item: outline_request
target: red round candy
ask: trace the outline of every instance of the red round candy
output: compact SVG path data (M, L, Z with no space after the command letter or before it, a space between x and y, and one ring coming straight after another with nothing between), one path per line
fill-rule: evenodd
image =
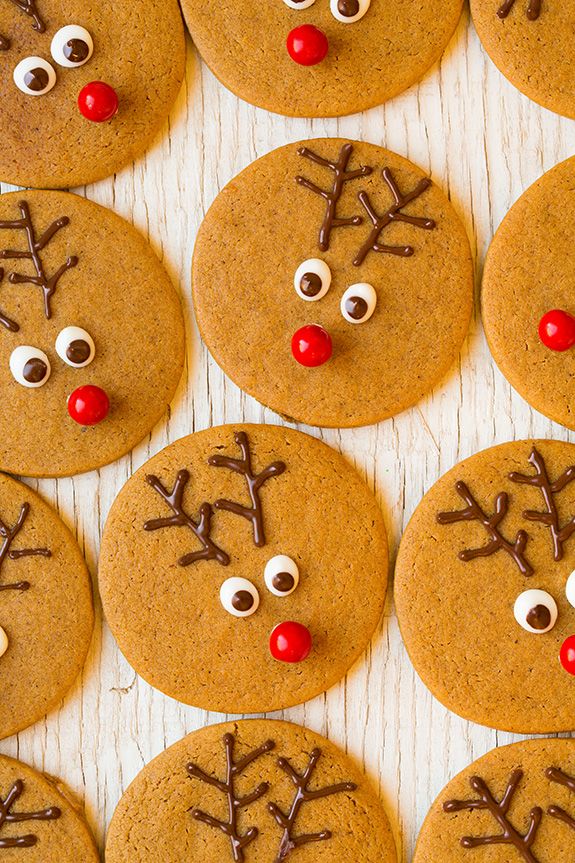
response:
M304 66L312 66L321 62L326 56L328 52L328 40L326 36L321 30L310 24L304 24L291 30L287 38L287 49L290 56L297 63Z
M276 626L270 636L270 651L274 659L290 663L296 663L304 660L309 656L312 646L312 638L308 628L298 622L286 621Z
M110 404L108 396L104 390L94 385L84 385L73 391L68 400L68 412L72 419L82 426L93 426L98 424L106 418L109 412Z
M555 309L544 314L539 324L539 338L545 346L552 350L560 352L568 350L575 345L575 317L563 310Z
M294 358L302 365L308 367L316 367L321 365L328 361L332 355L332 341L330 335L325 329L318 325L314 324L301 327L293 336L291 345Z
M575 635L570 636L564 641L560 651L560 661L565 671L572 675L575 675Z
M92 121L101 123L109 120L117 114L119 105L118 97L114 89L104 82L96 81L87 84L81 91L78 98L78 103L80 111L85 118Z

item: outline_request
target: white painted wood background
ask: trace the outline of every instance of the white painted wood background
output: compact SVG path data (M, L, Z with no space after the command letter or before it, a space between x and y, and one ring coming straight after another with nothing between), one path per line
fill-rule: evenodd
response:
M95 574L100 535L112 501L132 472L170 441L211 424L240 421L280 422L277 416L240 392L218 369L199 340L193 321L189 269L195 234L205 212L222 186L253 159L284 143L314 136L349 136L385 145L426 168L449 195L467 227L480 268L491 236L512 203L542 173L575 152L575 124L545 111L519 94L499 74L481 48L466 12L442 62L431 70L422 83L385 106L344 119L308 121L280 118L242 103L217 83L190 46L187 79L166 129L146 157L116 177L78 192L118 212L147 234L181 290L188 321L188 373L176 396L171 417L129 456L100 471L71 479L33 483L75 530ZM368 652L341 684L306 705L277 714L326 734L361 760L380 790L395 828L402 862L410 861L418 829L433 799L452 775L494 746L515 739L463 721L437 703L418 680L401 643L390 599L384 620ZM124 788L151 758L195 728L222 720L224 716L185 707L155 691L137 677L119 653L101 617L100 605L94 643L81 680L59 709L27 731L0 743L0 752L13 755L62 778L85 799L88 817L102 847L105 828ZM494 443L533 435L575 440L575 436L529 409L494 368L476 315L461 358L443 383L417 407L374 428L313 433L346 454L376 491L386 517L394 555L401 532L424 492L456 461Z

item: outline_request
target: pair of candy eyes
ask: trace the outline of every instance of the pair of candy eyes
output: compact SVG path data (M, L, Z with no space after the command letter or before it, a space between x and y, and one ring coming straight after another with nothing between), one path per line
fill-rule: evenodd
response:
M78 25L67 25L59 30L52 39L51 46L51 54L55 62L59 65L66 68L78 68L87 63L93 54L94 47L92 37L86 29ZM15 68L13 75L15 84L25 95L40 96L47 94L56 84L56 72L53 66L45 59L35 56L25 57Z
M348 24L354 23L364 17L370 6L371 0L330 0L330 10L334 18L341 23ZM314 0L288 0L282 0L290 9L300 10L309 8L316 2Z
M11 355L9 363L11 372L16 382L28 388L39 388L47 382L51 373L51 364L46 354L38 348L23 345L14 349ZM70 326L60 332L55 343L55 348L58 355L66 364L74 368L84 368L92 362L95 356L95 344L89 333L80 327Z
M255 613L259 607L260 597L257 588L247 579L240 577L230 577L222 585L220 591L220 600L222 605L227 612L236 617L248 617ZM299 583L299 570L297 564L288 555L276 555L268 561L264 570L264 579L266 586L271 593L278 597L287 597L295 591Z
M555 600L548 592L538 589L529 589L518 596L514 605L514 613L516 621L527 631L534 634L544 634L548 632L554 627L558 617L558 608ZM571 606L575 607L575 570L568 578L566 586L566 597Z
M299 297L308 302L315 302L320 300L328 293L332 279L330 267L320 259L307 259L297 269L294 276L294 288ZM377 302L377 297L374 287L368 283L356 283L347 288L340 301L340 307L341 313L345 320L353 324L359 324L367 322L374 313Z

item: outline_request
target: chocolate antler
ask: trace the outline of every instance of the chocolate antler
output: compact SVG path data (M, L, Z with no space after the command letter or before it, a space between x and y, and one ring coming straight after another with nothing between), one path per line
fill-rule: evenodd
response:
M554 482L550 481L543 456L534 447L528 459L537 473L533 477L514 472L509 473L509 478L514 482L531 486L540 489L547 509L542 512L527 509L523 513L523 517L529 521L540 522L549 528L551 533L554 552L554 561L560 561L563 557L563 543L569 539L575 532L575 515L561 528L559 524L559 515L554 496L559 493L570 483L575 479L575 466L570 466Z
M566 773L558 768L550 767L545 772L546 777L552 781L567 788L575 794L575 778ZM562 808L556 805L551 805L547 811L549 815L567 824L570 828L575 830L575 818L568 813Z
M0 833L5 824L32 821L40 821L55 820L61 817L61 810L55 806L39 811L31 812L13 813L12 808L24 791L24 781L16 780L3 801L0 796ZM37 836L32 833L18 837L0 838L0 849L15 848L25 848L34 846L37 842Z
M301 176L296 176L296 182L323 198L326 202L326 208L319 234L319 246L322 251L326 251L329 247L331 231L336 227L359 225L363 221L361 216L354 216L347 218L341 218L336 215L337 206L345 183L353 179L371 174L373 168L366 166L361 166L358 170L348 171L347 167L353 148L352 143L347 143L342 146L337 162L331 161L318 155L306 147L302 147L297 150L297 154L313 162L334 172L334 180L331 190L322 189L307 179Z
M18 550L11 550L11 545L15 538L23 527L28 516L30 508L29 503L23 503L21 507L19 516L15 524L11 527L8 526L0 519L0 537L2 541L0 548L0 570L6 557L12 560L17 560L24 557L33 556L51 557L51 552L45 548L33 548ZM4 585L0 583L0 591L12 590L25 591L30 588L30 583L25 581Z
M444 803L443 808L446 813L452 813L467 810L488 810L502 830L501 834L482 837L472 837L466 836L461 839L462 848L470 849L490 845L503 844L512 845L520 854L527 863L539 863L531 850L535 841L543 813L540 807L535 807L531 810L529 827L525 834L521 834L511 823L508 816L513 797L523 776L523 771L519 769L512 773L505 792L500 802L494 798L486 783L481 777L475 776L470 779L470 786L478 795L479 799L462 801L452 800Z
M490 542L481 548L462 550L458 555L459 559L467 562L479 557L489 556L501 550L505 551L513 559L523 575L528 576L533 575L533 569L523 555L528 539L526 532L522 530L518 531L514 545L507 541L499 531L499 525L506 516L508 509L508 496L504 491L497 495L495 503L496 509L494 515L488 516L474 498L466 484L462 480L455 483L455 489L459 495L468 505L466 509L459 511L442 512L437 515L438 524L447 525L462 521L477 521L482 524L490 538Z
M425 192L431 185L431 181L423 178L412 191L404 195L400 191L389 168L385 168L382 173L384 179L394 198L394 203L386 212L379 216L371 204L368 194L364 191L360 192L358 196L372 223L373 227L366 241L360 249L353 262L355 266L360 266L371 251L390 254L402 257L411 257L414 253L413 246L399 246L383 245L378 242L381 233L393 222L402 222L426 230L433 230L436 226L435 221L429 218L409 216L401 212L402 208Z
M33 29L41 33L45 32L46 27L38 12L35 0L11 0L16 5L18 9L33 19Z
M280 461L273 462L258 474L253 473L249 443L247 436L244 432L237 432L233 437L240 448L242 455L241 460L222 455L215 455L208 458L209 465L226 468L245 477L251 501L250 507L229 500L219 499L213 504L216 509L225 510L241 516L251 522L253 527L254 542L257 547L265 546L266 541L264 529L262 504L259 495L259 490L269 478L281 475L286 469L285 463Z
M183 497L186 486L190 478L189 471L183 469L178 472L172 491L168 491L156 475L146 475L146 481L166 502L175 515L169 517L153 519L145 522L144 527L145 531L153 531L167 527L188 527L200 541L203 550L186 554L180 558L178 562L180 566L184 567L200 560L217 560L222 566L227 566L230 561L229 556L211 540L211 521L213 513L211 505L206 502L202 503L199 512L200 516L197 522L185 512L183 504Z
M228 811L228 821L219 820L197 808L192 809L192 817L196 820L221 831L229 838L234 862L241 863L244 859L244 848L256 838L259 832L257 827L250 827L243 835L239 831L237 822L238 810L257 800L269 790L269 783L263 782L251 793L242 798L238 796L235 789L235 780L246 768L250 764L263 754L272 750L275 746L274 741L269 740L236 762L233 757L234 741L234 736L228 732L223 738L224 747L226 755L226 779L222 781L207 774L196 765L192 763L187 764L187 771L190 776L216 788L227 797Z
M19 332L19 325L9 318L0 310L0 326L4 327L8 330L12 332ZM3 280L4 276L4 269L0 267L0 284Z
M10 40L0 34L0 51L5 51L9 50L10 46Z
M314 790L310 790L308 786L322 753L320 749L315 748L311 753L307 766L302 774L297 772L286 758L279 758L277 764L289 776L296 788L296 792L290 810L287 815L274 803L269 803L267 808L283 831L283 833L275 863L282 863L289 855L295 849L309 843L328 840L332 835L331 831L327 830L311 834L293 835L294 826L301 808L305 803L346 791L354 791L358 787L352 782L344 782Z
M78 258L71 255L51 277L47 276L39 253L44 249L60 229L68 225L69 217L62 217L54 221L37 240L28 203L22 200L19 204L21 219L0 221L0 229L23 230L26 234L28 245L28 251L0 250L0 259L26 259L33 262L36 273L36 277L12 272L9 277L9 281L13 284L31 284L41 288L43 295L45 317L50 320L51 314L50 303L60 280L64 273L78 264Z
M542 0L529 0L526 12L528 19L533 20L537 20L541 12ZM515 4L515 0L506 0L499 9L497 14L502 19L507 17Z

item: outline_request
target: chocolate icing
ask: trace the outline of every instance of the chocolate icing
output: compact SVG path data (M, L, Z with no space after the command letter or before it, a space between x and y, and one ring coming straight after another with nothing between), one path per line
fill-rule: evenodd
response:
M42 67L37 67L26 72L24 76L24 83L29 90L33 92L41 92L46 88L49 82L49 73Z
M9 50L11 44L9 39L5 37L0 34L0 51L5 51Z
M0 834L4 824L19 823L29 821L46 821L59 819L62 813L58 807L51 807L40 811L12 813L12 808L24 792L24 781L19 779L15 781L4 800L0 796ZM27 834L23 836L0 838L0 849L19 848L28 848L37 844L38 838L35 834Z
M45 32L46 27L37 9L36 0L11 0L16 5L18 9L33 19L33 29L41 33Z
M300 281L300 289L305 296L310 297L315 297L322 290L322 280L316 273L308 272L303 275Z
M538 19L541 13L542 0L528 0L528 3L526 11L527 18L533 21ZM504 19L507 17L514 6L516 0L505 0L505 1L498 10L497 14L499 18Z
M575 794L575 778L555 767L548 767L545 772L546 777L552 781L567 788ZM556 805L551 805L547 811L549 815L567 824L570 828L575 830L575 818L568 813L562 808Z
M80 39L70 39L63 47L63 53L67 60L76 63L80 63L86 59L90 52L90 48L84 40Z
M526 621L533 629L544 630L548 628L551 622L551 613L546 605L539 604L529 610L526 616Z
M281 592L288 593L294 586L295 580L292 574L287 572L280 572L273 575L272 582L275 589Z
M30 507L29 503L22 503L18 519L13 526L9 527L4 521L0 520L0 537L2 541L0 547L0 572L5 559L17 560L25 557L34 556L51 557L51 553L49 549L45 548L28 548L17 550L11 550L12 543L23 527L29 515ZM27 591L30 587L30 583L25 581L9 584L0 584L0 591L10 590Z
M45 362L41 359L37 357L33 357L25 363L22 371L22 375L25 380L30 383L40 383L46 376L48 368Z
M70 362L78 365L87 361L91 353L91 347L84 339L76 339L69 344L66 350L66 355Z

